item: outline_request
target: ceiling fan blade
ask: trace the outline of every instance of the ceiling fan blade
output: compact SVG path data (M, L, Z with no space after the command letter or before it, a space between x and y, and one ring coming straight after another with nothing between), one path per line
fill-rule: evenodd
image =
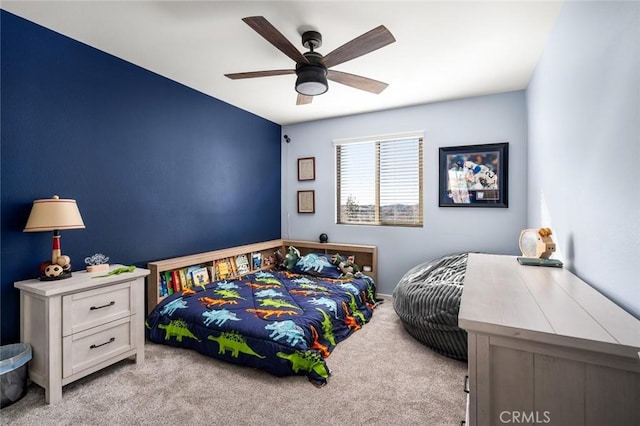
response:
M291 74L295 74L295 70L269 70L267 71L262 71L246 72L225 74L225 76L233 80L240 79L252 78L263 77L275 76Z
M376 50L394 42L395 38L383 24L369 31L337 48L325 56L323 62L327 68L337 65L366 54Z
M327 78L333 81L358 89L377 94L381 93L389 84L383 82L353 74L332 70L328 70Z
M268 21L263 16L255 16L242 18L243 21L269 42L275 47L297 63L308 63L308 61L298 49L281 33Z
M309 104L312 102L313 98L313 96L309 96L300 94L298 94L296 105L300 105Z

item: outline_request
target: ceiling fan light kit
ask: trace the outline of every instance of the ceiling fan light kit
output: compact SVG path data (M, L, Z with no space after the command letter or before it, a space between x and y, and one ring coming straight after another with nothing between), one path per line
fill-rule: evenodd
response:
M318 67L308 66L305 69L297 71L298 79L297 77L295 88L298 93L309 96L316 96L325 93L328 89L328 84L325 71Z
M241 19L266 40L296 63L295 70L272 70L224 74L231 79L238 79L262 77L291 74L295 73L297 77L294 89L299 93L297 103L301 105L311 103L313 97L327 92L329 80L372 93L378 94L387 87L386 83L360 76L328 69L334 66L364 55L394 42L394 38L387 28L381 25L346 43L324 56L314 50L322 45L322 35L316 31L307 31L302 34L302 45L310 51L303 54L268 21L263 16L255 16Z
M309 63L307 64L296 64L296 70L297 78L295 88L298 93L308 96L314 96L322 94L328 90L327 69L322 63L322 57L319 53L313 52L313 47L312 50L304 54ZM315 44L308 43L304 45L314 46ZM303 40L304 40L307 33L303 33Z

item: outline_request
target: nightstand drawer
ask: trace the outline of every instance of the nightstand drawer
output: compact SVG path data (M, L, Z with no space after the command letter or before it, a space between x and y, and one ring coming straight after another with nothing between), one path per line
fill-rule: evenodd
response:
M132 344L133 338L132 334L131 317L127 317L105 325L69 336L63 338L63 378L76 374L84 370L132 349Z
M131 282L127 282L116 285L63 296L63 336L67 336L90 328L132 315L132 307Z

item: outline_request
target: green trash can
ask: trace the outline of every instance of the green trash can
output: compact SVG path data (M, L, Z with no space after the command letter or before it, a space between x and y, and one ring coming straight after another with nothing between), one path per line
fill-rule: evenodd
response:
M23 343L12 344L0 346L0 408L4 408L19 400L26 394L27 386L28 363L32 358L32 350L30 345Z

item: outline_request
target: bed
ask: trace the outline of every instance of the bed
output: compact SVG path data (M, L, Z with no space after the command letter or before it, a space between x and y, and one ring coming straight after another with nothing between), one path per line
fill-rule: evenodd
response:
M146 336L152 342L195 350L206 355L233 363L259 368L276 376L305 375L315 386L324 386L331 372L325 360L337 345L370 320L376 303L374 280L366 275L345 276L331 261L331 255L324 253L308 253L298 259L291 269L274 269L257 271L232 280L223 280L192 287L163 299L150 313L146 322Z

